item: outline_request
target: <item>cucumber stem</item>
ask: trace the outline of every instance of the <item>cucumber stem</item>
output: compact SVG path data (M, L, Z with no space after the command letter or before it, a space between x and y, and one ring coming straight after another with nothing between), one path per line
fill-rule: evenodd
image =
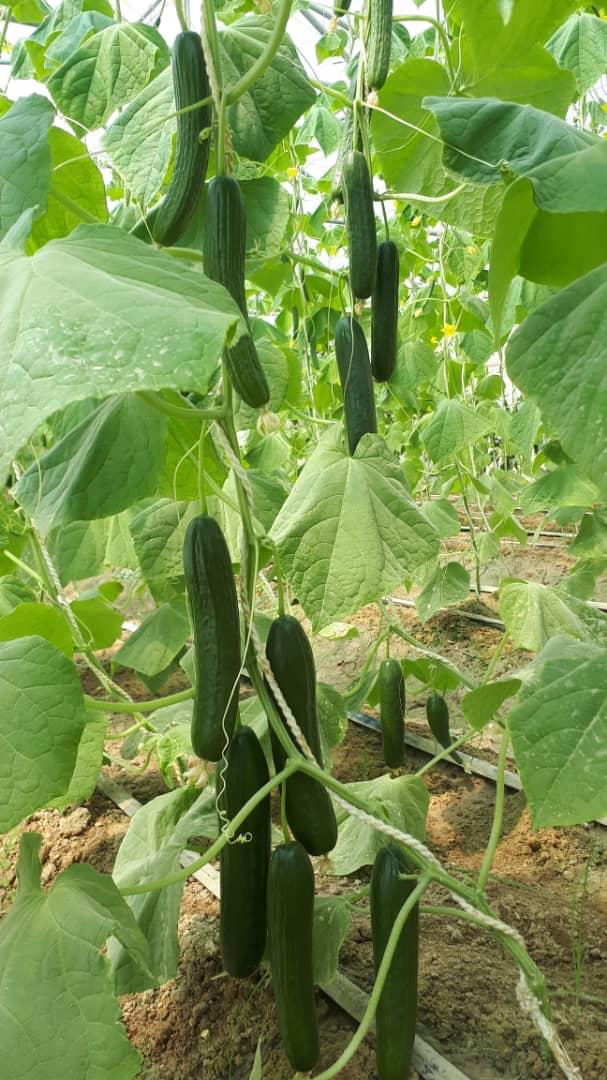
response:
M485 850L477 881L477 886L480 892L484 893L489 877L502 831L505 799L505 769L508 749L510 742L510 734L509 727L506 721L502 736L497 765L496 778L496 789L494 813L492 826L489 841Z

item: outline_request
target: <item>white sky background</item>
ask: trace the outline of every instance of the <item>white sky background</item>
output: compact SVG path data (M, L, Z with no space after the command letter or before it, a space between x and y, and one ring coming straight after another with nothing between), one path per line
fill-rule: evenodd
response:
M330 58L319 64L315 52L315 44L319 36L302 14L297 11L289 21L289 34L301 55L308 73L321 80L332 82L343 75L343 64L339 58ZM438 0L426 0L419 9L411 0L394 0L394 15L417 14L427 14L436 17ZM174 5L168 0L159 28L169 45L179 31L179 25ZM150 0L123 0L121 7L123 18L128 21L137 21L149 7ZM24 80L12 80L6 91L12 100L41 90L40 84ZM11 44L28 35L28 28L13 23L9 29L8 40ZM192 28L199 29L200 3L188 4L187 0L184 5L186 12L190 7ZM8 67L1 67L0 72L0 89L6 90L9 73ZM415 22L409 28L412 36L424 30L424 24ZM351 11L362 9L362 0L353 0ZM329 9L333 0L321 0ZM53 8L59 5L52 0L48 0Z

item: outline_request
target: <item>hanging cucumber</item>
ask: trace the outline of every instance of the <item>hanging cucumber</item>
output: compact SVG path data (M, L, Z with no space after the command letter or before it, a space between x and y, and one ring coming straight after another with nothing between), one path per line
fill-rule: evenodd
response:
M224 286L230 293L248 324L244 278L246 227L244 202L238 181L232 176L215 176L208 185L205 211L203 245L203 269L206 276ZM225 350L225 358L229 373L237 393L249 405L255 409L269 402L270 392L268 383L251 336L247 334Z
M378 1080L404 1080L409 1074L415 1035L417 1003L419 925L419 912L417 903L410 913L402 930L380 997L376 1015L376 1050ZM379 849L374 862L370 887L370 902L374 961L376 973L379 968L394 921L416 884L415 880L403 880L400 876L413 871L405 856L396 845L391 844Z
M241 977L249 976L260 963L265 949L266 933L267 878L271 847L270 797L266 796L249 815L237 831L233 839L222 848L220 859L220 946L224 968L230 975ZM252 728L243 725L235 732L228 750L226 763L222 772L225 786L221 798L222 809L230 821L270 778L264 753Z
M377 268L372 303L371 346L371 368L374 379L380 382L388 381L392 376L396 367L397 344L399 273L399 256L397 247L392 241L386 240L379 244L378 249Z
M196 209L207 171L210 149L210 138L200 139L200 133L211 126L212 119L211 102L177 116L176 150L171 180L164 198L133 230L133 234L143 239L151 234L154 241L164 246L172 246L183 232ZM210 96L210 89L200 36L191 30L176 35L172 51L172 73L176 112Z
M353 455L360 440L365 433L377 433L377 420L369 355L365 335L360 325L352 316L342 316L338 321L335 331L335 352L344 400L344 418L350 455Z
M392 33L393 0L368 0L367 29L366 43L367 51L367 83L370 90L380 90L387 78L390 64Z
M270 628L266 646L266 654L275 679L318 763L322 766L322 758L316 702L316 674L312 650L306 634L296 618L285 615L274 620ZM327 790L321 782L312 777L298 773L286 780L286 814L288 823L294 835L311 855L327 854L337 842L337 824L334 810ZM273 754L277 770L282 769L287 756L275 735L271 732Z
M426 702L426 712L428 725L437 742L445 749L449 747L453 741L450 735L449 726L449 711L447 703L444 697L440 694L436 692L432 692ZM457 762L461 761L460 755L454 750L450 756Z
M281 1038L287 1058L294 1069L303 1072L313 1068L319 1058L319 1036L314 996L313 961L314 874L308 854L299 842L290 842L276 848L271 859L268 880L268 940L273 989Z
M193 628L196 674L191 733L194 752L204 760L217 761L221 758L226 742L234 732L238 703L238 685L241 663L238 603L230 556L221 528L214 518L200 514L189 523L184 540L183 559L186 590L189 602Z
M396 659L385 659L380 666L378 676L380 719L384 758L388 767L395 768L401 766L404 760L405 738L405 683L402 666Z
M344 199L351 288L355 298L367 298L371 296L375 279L377 256L376 226L373 208L373 195L370 175L364 154L358 150L353 150L346 155L342 168L342 183Z

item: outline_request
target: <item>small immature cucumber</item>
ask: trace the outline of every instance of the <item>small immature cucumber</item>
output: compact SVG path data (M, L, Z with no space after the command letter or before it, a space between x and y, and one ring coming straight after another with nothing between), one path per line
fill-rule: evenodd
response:
M365 335L359 323L352 316L342 316L338 321L335 331L335 348L338 370L344 398L344 417L350 455L353 455L360 440L364 434L377 432L377 422L372 377L369 356Z
M426 712L428 725L437 742L445 749L449 747L452 741L449 729L449 711L447 703L444 697L437 692L433 692L426 701ZM455 750L450 756L457 762L461 761L460 755Z
M196 674L191 733L194 752L204 760L217 761L221 758L226 742L234 732L238 703L238 683L241 664L239 612L234 578L230 556L224 536L216 519L200 514L189 523L184 540L183 559L186 590L189 602L193 627Z
M248 324L244 279L246 227L244 202L240 186L234 177L222 175L214 177L208 185L205 212L203 246L203 269L206 276L224 286L230 293ZM234 346L226 349L225 357L229 373L237 393L249 405L255 409L269 402L270 392L268 382L260 362L251 334L240 337Z
M398 250L394 242L387 240L379 244L378 249L377 270L372 302L371 346L371 366L374 379L379 382L387 382L395 371L397 352L398 300L399 282L399 257Z
M268 930L270 965L280 1033L286 1055L294 1070L306 1072L314 1067L319 1057L319 1036L314 996L313 961L314 874L308 854L299 842L290 842L276 848L271 859L268 880Z
M373 195L370 174L364 154L358 150L354 150L346 155L342 168L342 183L344 199L351 287L354 298L367 298L371 296L375 279L377 256L376 226L373 205Z
M387 78L390 64L392 29L393 0L368 0L367 45L367 82L370 90L380 90Z
M419 913L417 903L410 913L402 930L380 997L376 1015L376 1047L377 1075L380 1080L404 1080L409 1074L415 1035L417 1004ZM376 973L380 965L395 918L417 883L413 880L403 880L400 875L409 873L413 870L405 856L396 845L390 844L378 850L373 867L370 888L370 902L374 961Z
M405 682L401 663L395 659L385 659L380 666L378 676L380 718L384 758L388 766L395 768L403 765L405 744Z
M133 234L143 239L151 234L155 242L164 246L172 246L183 232L196 208L206 175L210 151L210 138L200 139L200 132L212 125L212 107L210 103L177 116L176 152L171 180L164 198L133 230ZM172 72L176 112L210 96L210 89L200 36L191 30L178 34L172 48Z
M318 763L322 765L321 745L316 703L316 674L312 650L306 634L296 618L284 614L271 624L266 646L266 654L275 679ZM327 854L337 842L337 824L334 810L327 790L321 782L302 773L297 773L286 781L286 814L288 823L294 835L311 855ZM277 771L284 766L286 754L275 735L271 732L273 754Z
M270 799L268 795L248 816L231 841L223 847L220 857L220 943L223 966L230 975L241 977L249 976L260 963L265 949L267 917L267 878L271 847L271 820ZM221 799L222 810L230 821L244 805L270 779L265 757L258 739L251 727L242 725L234 734L221 772L225 785Z

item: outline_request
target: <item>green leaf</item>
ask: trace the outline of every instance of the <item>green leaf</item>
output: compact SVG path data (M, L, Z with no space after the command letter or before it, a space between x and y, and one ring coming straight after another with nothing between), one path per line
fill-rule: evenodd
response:
M438 540L435 532L409 499L401 472L380 438L370 435L363 436L353 458L343 450L341 431L336 429L328 432L313 452L274 523L270 535L279 548L283 568L294 591L316 630L357 610L366 603L377 599L401 583L406 574L437 556Z
M227 340L245 330L236 306L226 291L183 264L111 226L79 226L68 238L51 241L29 258L10 250L0 250L0 288L3 298L3 322L0 328L0 378L3 388L3 408L0 423L0 473L4 472L23 444L45 418L72 401L133 391L172 388L205 392Z
M44 639L70 659L73 653L72 633L65 615L59 610L46 604L34 602L25 602L18 605L9 613L0 617L0 642L36 635Z
M54 117L54 110L47 98L34 94L17 100L0 118L0 159L2 163L2 173L0 177L0 236L4 236L18 220L25 209L36 207L46 209L51 183L51 153L49 147L49 133ZM3 294L6 302L6 292L3 288Z
M127 639L113 657L115 663L151 677L166 669L183 647L190 635L189 621L183 611L169 604L164 604L145 617L138 628Z
M60 65L74 53L83 40L95 32L100 31L113 24L113 20L101 12L93 10L84 10L63 24L63 28L59 33L47 36L47 45L44 55L44 66L49 71ZM71 6L83 7L83 1ZM58 5L66 9L68 5Z
M313 942L314 983L320 985L328 983L335 977L338 967L339 953L350 927L351 919L348 897L316 896L314 904Z
M469 724L476 730L482 730L493 718L504 702L517 693L521 685L521 680L517 678L511 678L497 681L480 686L474 690L468 691L462 698L462 709Z
M364 799L369 811L395 827L404 830L423 842L425 838L426 818L430 795L422 779L408 776L394 777L384 775L375 779L346 785L358 798ZM339 826L337 843L330 855L331 873L337 875L349 875L362 866L371 865L384 840L381 833L363 823L355 816L348 815L347 819Z
M137 810L121 843L112 875L117 886L121 887L155 881L175 872L179 866L179 859L190 837L199 835L200 822L214 808L215 790L211 784L202 793L194 787L180 788L157 797ZM175 976L179 955L177 926L183 881L158 891L128 897L127 902L149 946L148 962L144 967L122 942L109 941L108 952L116 993L121 994L139 992L152 986L159 986Z
M557 637L549 642L527 671L526 678L510 717L513 747L534 827L562 826L582 823L607 815L607 650L589 642L580 643L564 637Z
M164 456L166 419L157 411L133 393L109 398L66 435L24 473L15 488L15 497L33 518L44 535L59 525L114 515L155 492Z
M95 597L71 601L71 610L77 620L85 639L89 643L90 647L96 650L109 648L116 640L121 633L122 623L122 616L120 612L113 609L101 594Z
M380 108L385 111L376 113L373 120L375 149L379 156L381 168L387 187L397 191L420 192L431 195L439 194L444 186L445 177L441 164L441 146L431 136L438 134L436 123L430 112L422 106L422 99L428 95L448 94L449 80L447 71L435 61L426 59L408 59L389 76L379 95Z
M416 608L422 623L426 622L438 611L445 607L459 603L469 598L470 584L470 576L467 570L458 562L450 562L443 566L439 566L425 585L422 591L416 599Z
M461 527L459 518L455 507L446 499L440 498L425 503L419 508L436 531L441 539L451 538L459 534Z
M314 105L308 111L301 127L297 133L297 141L306 144L314 137L323 153L328 156L336 150L340 142L341 125L333 113L323 105Z
M462 403L457 399L442 399L434 411L430 420L423 429L421 439L432 460L437 462L452 457L492 430L492 424L477 412Z
M524 514L533 514L537 512L565 506L590 507L599 500L599 489L587 478L578 466L566 464L544 474L523 490L521 497L521 506Z
M249 1076L249 1080L263 1080L262 1065L262 1055L261 1051L262 1043L262 1036L259 1036L256 1049L254 1061Z
M545 422L557 432L565 452L575 459L593 481L604 491L607 465L607 382L604 378L604 343L607 330L607 263L558 293L534 311L513 335L506 353L508 373L515 384L540 408Z
M295 48L286 35L270 65L239 100L228 108L228 122L233 148L239 156L262 162L288 133L295 122L315 100L316 95L308 80ZM221 62L225 89L229 90L251 67L264 52L274 29L275 17L252 15L234 22L220 34Z
M3 796L0 806L0 831L7 831L27 816L67 790L74 768L84 723L84 700L77 672L70 660L42 637L28 636L0 644L0 732L3 752L0 767L0 786Z
M321 741L321 747L323 759L327 763L330 759L331 751L341 743L345 737L348 727L348 721L346 703L342 695L332 687L319 681L317 685L316 701Z
M62 113L71 120L90 130L100 127L115 110L131 100L150 80L154 74L159 55L158 45L139 25L126 23L115 23L96 33L70 55L62 65L47 79L47 86Z
M604 20L588 13L573 14L553 35L547 43L546 48L554 57L560 66L571 71L575 77L579 94L584 94L591 89L601 76L607 73L607 25Z
M522 648L538 652L552 636L566 634L577 639L586 640L590 638L590 633L579 613L573 607L574 602L573 598L566 599L552 588L535 582L507 580L500 583L499 603L501 616L508 631L517 645Z
M88 153L84 144L67 132L54 127L48 132L48 141L51 157L51 173L46 212L34 222L31 235L32 246L40 247L51 239L69 234L85 218L91 216L101 222L108 220L104 181L101 173Z
M111 1075L113 1080L132 1080L139 1072L140 1056L128 1041L120 1021L120 1009L113 995L103 948L110 937L116 937L145 965L147 958L146 944L126 903L109 876L100 874L88 865L72 865L58 877L48 895L40 889L39 833L23 834L17 870L19 885L15 901L0 928L0 964L3 976L0 992L0 1009L4 1017L0 1032L0 1051L6 1075L13 1080L29 1080L40 1073L40 1064L43 1060L46 1080L64 1080L68 1077L83 1077L83 1062L89 1077Z
M62 584L66 584L95 576L109 569L133 570L137 568L137 562L128 526L128 514L124 513L115 517L92 522L77 522L61 527L49 536L49 549Z
M130 526L134 547L143 577L155 598L160 600L171 599L176 590L180 595L183 591L183 544L186 530L190 520L197 514L197 503L175 502L169 499L160 499L145 507L134 516Z
M78 804L90 798L95 790L103 758L105 737L107 733L109 718L108 714L94 710L86 709L84 728L79 742L75 767L66 792L61 797L51 800L48 805L60 811L71 805Z
M176 123L175 117L170 115L175 111L174 94L170 69L166 69L151 82L131 101L106 130L102 138L102 145L108 154L114 169L133 197L145 207L152 202L160 190L170 164Z
M541 416L539 409L533 401L526 399L519 404L511 419L510 437L515 448L525 460L529 460L531 456L540 424Z
M8 574L0 578L0 616L8 615L12 611L21 604L30 602L35 600L35 595L32 589L15 574Z

